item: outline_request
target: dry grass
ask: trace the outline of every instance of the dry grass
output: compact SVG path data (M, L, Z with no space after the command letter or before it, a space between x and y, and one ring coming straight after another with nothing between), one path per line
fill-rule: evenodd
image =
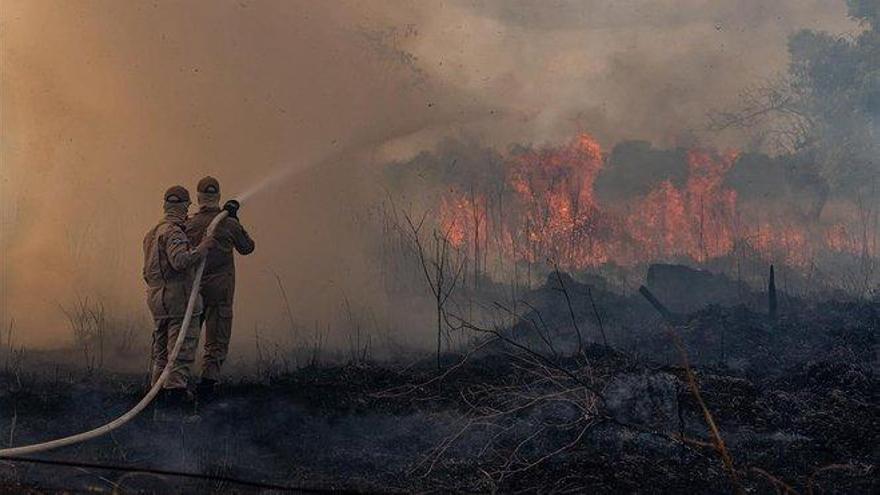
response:
M105 347L105 338L107 334L108 322L105 308L102 302L79 297L70 307L61 306L61 310L67 319L74 338L75 343L82 355L84 367L89 374L104 367Z

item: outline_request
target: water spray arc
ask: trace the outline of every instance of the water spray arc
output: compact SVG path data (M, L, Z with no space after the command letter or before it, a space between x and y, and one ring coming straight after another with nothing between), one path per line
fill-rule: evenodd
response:
M0 449L0 458L29 455L79 443L99 437L109 433L128 423L146 408L155 398L167 380L176 361L191 322L200 287L207 259L203 258L198 265L180 331L171 353L168 357L168 361L160 376L147 393L134 407L114 420L101 426L85 432L41 443L4 449ZM228 211L222 210L211 222L207 230L207 235L212 236L218 224L228 216Z

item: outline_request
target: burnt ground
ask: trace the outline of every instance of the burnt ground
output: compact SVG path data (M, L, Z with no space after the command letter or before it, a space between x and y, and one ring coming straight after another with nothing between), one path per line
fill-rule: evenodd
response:
M150 411L108 437L38 456L44 459L60 459L212 474L302 488L372 492L554 492L733 493L731 478L713 448L700 405L687 386L687 374L666 334L650 324L635 325L644 309L638 300L597 293L611 349L590 338L580 353L530 353L521 349L540 349L519 324L462 361L462 355L445 355L442 380L431 358L412 364L382 363L304 368L255 383L244 379L224 385L221 400L198 406L198 421L184 421ZM744 307L711 307L688 316L677 331L689 353L700 392L729 449L740 485L752 493L777 493L784 482L799 493L880 493L880 381L877 376L877 302L791 304L776 322ZM137 401L144 389L142 376L112 375L76 380L8 373L0 376L0 443L19 445L82 431L117 416ZM0 461L0 488L9 492L51 493L100 492L143 493L261 493L259 489L222 482ZM557 348L572 340L571 316L556 318L552 332ZM593 312L579 307L575 314L579 332L594 335ZM537 290L532 306L552 320L558 308ZM558 386L567 401L527 399L555 395Z

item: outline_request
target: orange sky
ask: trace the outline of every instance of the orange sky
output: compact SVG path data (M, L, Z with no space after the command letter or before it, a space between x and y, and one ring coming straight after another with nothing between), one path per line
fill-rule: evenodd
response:
M290 166L299 174L244 206L242 218L257 240L257 253L240 264L238 326L273 325L281 311L273 271L287 281L297 315L308 321L337 312L343 295L369 306L382 300L370 286L376 270L362 248L357 216L373 193L370 165L417 152L447 135L471 135L495 145L559 140L577 130L591 131L607 146L622 138L639 137L667 145L691 139L709 104L733 100L745 83L785 69L785 36L804 26L840 32L857 29L846 19L844 2L788 0L779 2L678 0L615 2L445 1L441 2L285 1L157 2L2 0L0 4L0 180L3 322L14 316L24 344L53 347L68 344L71 337L58 308L79 296L102 299L118 314L143 314L140 239L160 215L162 190L177 182L191 187L205 173L219 177L227 193L243 190L277 168Z

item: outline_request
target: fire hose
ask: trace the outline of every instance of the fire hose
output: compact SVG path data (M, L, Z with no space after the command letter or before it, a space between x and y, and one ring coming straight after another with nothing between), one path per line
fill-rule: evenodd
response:
M166 365L159 377L144 397L133 407L128 411L114 420L101 426L85 432L41 443L4 449L0 449L0 458L27 455L50 450L79 443L105 435L115 430L129 422L145 409L155 398L169 377L188 331L191 322L201 283L206 261L204 256L199 263L190 293L183 321L174 346L170 354ZM216 227L228 214L227 210L222 210L214 218L207 228L206 236L212 236Z

